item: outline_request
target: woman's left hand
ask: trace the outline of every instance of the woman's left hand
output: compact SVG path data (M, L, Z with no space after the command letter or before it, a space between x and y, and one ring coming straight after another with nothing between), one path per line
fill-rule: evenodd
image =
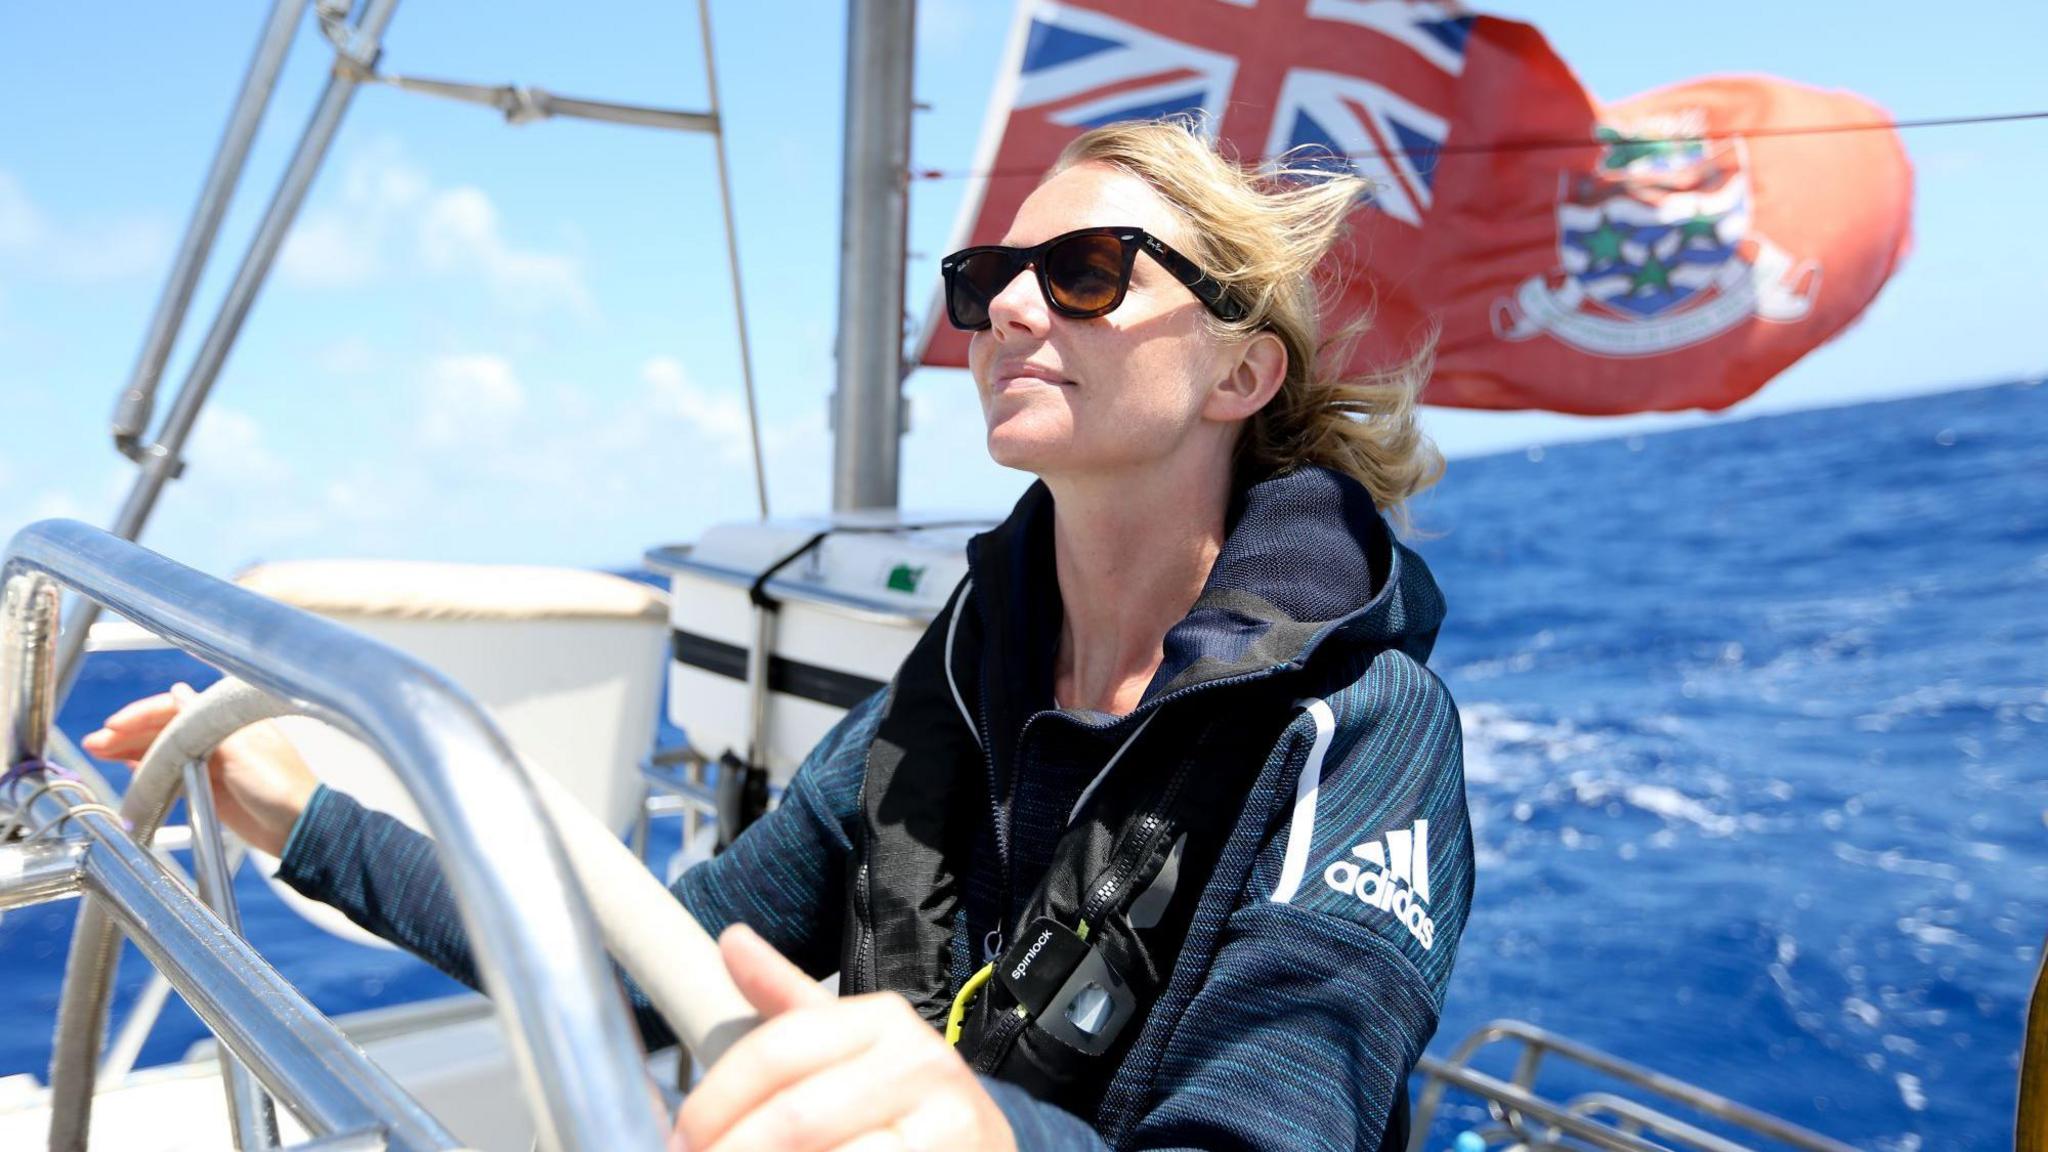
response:
M863 1152L935 1152L974 1149L1014 1152L1016 1142L1005 1118L958 1053L897 994L880 994L841 999L830 994L744 925L734 925L719 937L722 958L740 991L762 1016L762 1023L727 1052L684 1100L670 1144L690 1152L751 1152L758 1149Z

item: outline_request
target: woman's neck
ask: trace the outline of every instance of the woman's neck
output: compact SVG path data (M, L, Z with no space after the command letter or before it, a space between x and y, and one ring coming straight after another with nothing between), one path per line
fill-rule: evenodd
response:
M1135 708L1163 658L1163 637L1190 610L1206 581L1223 543L1230 488L1228 470L1207 463L1199 469L1149 469L1145 475L1079 479L1047 479L1055 499L1054 533L1057 575L1064 611L1053 689L1060 705L1122 715Z

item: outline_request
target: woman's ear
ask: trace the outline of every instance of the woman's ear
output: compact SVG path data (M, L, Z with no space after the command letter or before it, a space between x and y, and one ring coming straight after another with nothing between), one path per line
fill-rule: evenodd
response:
M1288 353L1285 345L1272 331L1262 330L1244 339L1225 362L1228 371L1212 390L1203 413L1209 419L1226 422L1247 419L1262 409L1276 394L1284 381L1288 366Z

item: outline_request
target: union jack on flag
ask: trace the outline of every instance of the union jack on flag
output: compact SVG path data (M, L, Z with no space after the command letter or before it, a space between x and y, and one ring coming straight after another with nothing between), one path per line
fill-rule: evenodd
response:
M1013 109L1040 109L1049 121L1078 131L1108 123L1187 113L1202 113L1245 155L1272 157L1303 145L1372 179L1378 204L1394 218L1418 227L1427 208L1436 155L1449 128L1445 117L1429 107L1462 70L1469 19L1443 5L1387 0L1268 0L1268 4L1216 2L1186 11L1170 35L1152 30L1128 18L1147 5L1098 3L1091 8L1044 2L1032 13ZM1246 52L1261 39L1291 40L1300 50L1319 43L1323 50L1302 52L1281 68L1265 67ZM1364 78L1367 71L1379 77L1395 73L1386 84Z

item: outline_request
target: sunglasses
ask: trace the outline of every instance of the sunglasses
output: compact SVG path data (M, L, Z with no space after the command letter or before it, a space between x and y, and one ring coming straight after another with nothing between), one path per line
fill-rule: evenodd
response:
M956 328L974 332L991 328L989 305L1026 266L1034 269L1043 296L1053 311L1070 319L1094 319L1115 310L1124 300L1140 248L1195 295L1214 314L1228 323L1243 319L1245 308L1190 260L1145 230L1129 227L1096 227L1068 232L1031 247L981 246L966 248L945 258L941 265L949 320Z

